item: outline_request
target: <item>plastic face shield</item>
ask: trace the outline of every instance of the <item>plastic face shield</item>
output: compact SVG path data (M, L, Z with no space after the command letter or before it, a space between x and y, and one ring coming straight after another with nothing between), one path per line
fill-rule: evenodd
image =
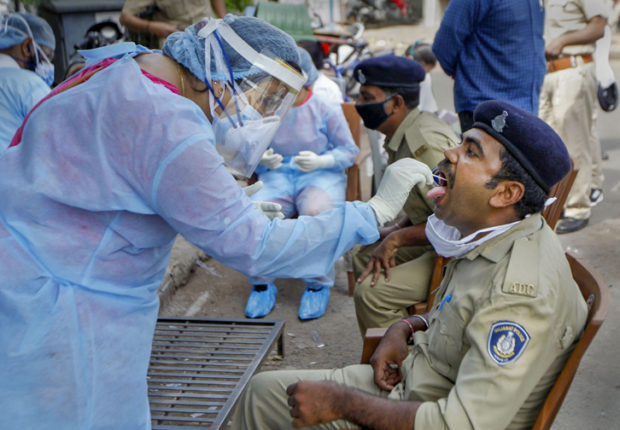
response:
M205 37L205 57L207 84L218 81L223 89L219 97L212 90L211 109L217 149L229 168L248 178L253 172L278 129L282 119L293 105L297 95L304 82L304 77L286 63L265 52L257 52L238 36L227 24L220 20L210 20L206 26L200 31L199 35ZM227 56L223 50L222 39L253 65L243 76L235 80ZM209 66L213 61L217 67L213 75ZM222 102L222 98L227 92L229 96L225 106Z

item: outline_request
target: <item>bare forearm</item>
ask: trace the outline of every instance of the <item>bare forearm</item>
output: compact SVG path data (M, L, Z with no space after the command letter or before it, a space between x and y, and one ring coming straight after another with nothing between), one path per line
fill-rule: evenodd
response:
M223 18L226 14L226 9L225 0L211 0L211 4L214 11L220 18Z
M345 387L339 405L342 418L355 424L367 428L371 428L377 430L412 430L414 426L416 412L421 403L419 402L390 400L378 397L356 389Z
M588 44L595 42L603 36L605 27L607 20L599 16L593 18L589 21L587 26L583 29L571 32L564 33L560 38L564 47L574 45Z
M396 236L395 238L397 241L399 247L408 246L420 246L427 245L430 243L427 238L425 232L425 227L426 223L422 223L417 225L405 227L398 230L390 234Z
M142 19L137 16L125 13L121 13L120 19L119 20L120 24L128 28L133 31L141 33L145 33L149 32L149 25L150 21Z

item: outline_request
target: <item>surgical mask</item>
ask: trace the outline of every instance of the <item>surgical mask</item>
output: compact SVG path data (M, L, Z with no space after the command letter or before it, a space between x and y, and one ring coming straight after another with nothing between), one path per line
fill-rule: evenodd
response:
M389 118L393 114L387 114L384 107L385 103L396 95L392 95L381 102L361 104L356 104L355 107L360 116L361 117L366 128L375 130Z
M35 52L39 52L34 72L43 79L46 84L51 87L54 81L54 65L50 62L48 58L43 51L37 49L36 43L35 45Z
M281 124L281 119L292 106L298 93L304 82L303 76L279 60L256 51L235 33L230 26L222 20L208 20L198 34L205 39L205 68L206 83L211 93L210 106L216 143L216 148L228 167L247 177L251 175ZM242 76L233 76L232 68L223 46L222 39L253 66ZM224 91L219 96L215 94L210 82L219 82ZM225 107L222 99L226 91L230 95L228 103ZM211 64L215 64L215 71L211 71Z
M218 138L218 134L216 131L216 148L225 161L227 166L246 177L250 177L258 165L263 154L274 137L281 124L281 119L275 115L270 117L244 121L244 127L228 127L225 135Z
M437 254L448 258L453 257L459 258L466 254L488 240L500 235L510 229L520 221L479 230L465 237L461 238L461 234L457 229L446 224L433 214L427 218L425 232L427 237ZM474 241L474 238L483 233L489 233L478 239Z
M251 105L246 105L240 116L243 126L236 126L226 117L215 116L213 122L213 128L216 139L216 148L218 152L224 159L227 166L246 177L250 177L260 161L262 155L275 135L281 123L280 116L272 116L264 118Z

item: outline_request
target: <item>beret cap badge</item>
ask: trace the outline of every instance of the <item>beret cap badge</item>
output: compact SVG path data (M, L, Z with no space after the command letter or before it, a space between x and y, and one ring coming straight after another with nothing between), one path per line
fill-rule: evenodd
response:
M357 74L358 72L358 80L362 85L365 84L366 80L365 76L363 72L363 71L358 69Z
M498 115L491 121L493 129L499 133L503 133L503 129L506 125L506 120L508 116L508 112L504 110L502 114Z

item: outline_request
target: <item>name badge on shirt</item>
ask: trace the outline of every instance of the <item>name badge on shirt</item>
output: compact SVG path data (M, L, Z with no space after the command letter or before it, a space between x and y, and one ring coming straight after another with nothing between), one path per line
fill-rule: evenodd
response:
M508 321L499 321L494 323L491 327L488 338L487 349L488 353L492 360L500 366L505 366L517 360L523 352L529 342L530 337L526 330L520 325L514 322Z

